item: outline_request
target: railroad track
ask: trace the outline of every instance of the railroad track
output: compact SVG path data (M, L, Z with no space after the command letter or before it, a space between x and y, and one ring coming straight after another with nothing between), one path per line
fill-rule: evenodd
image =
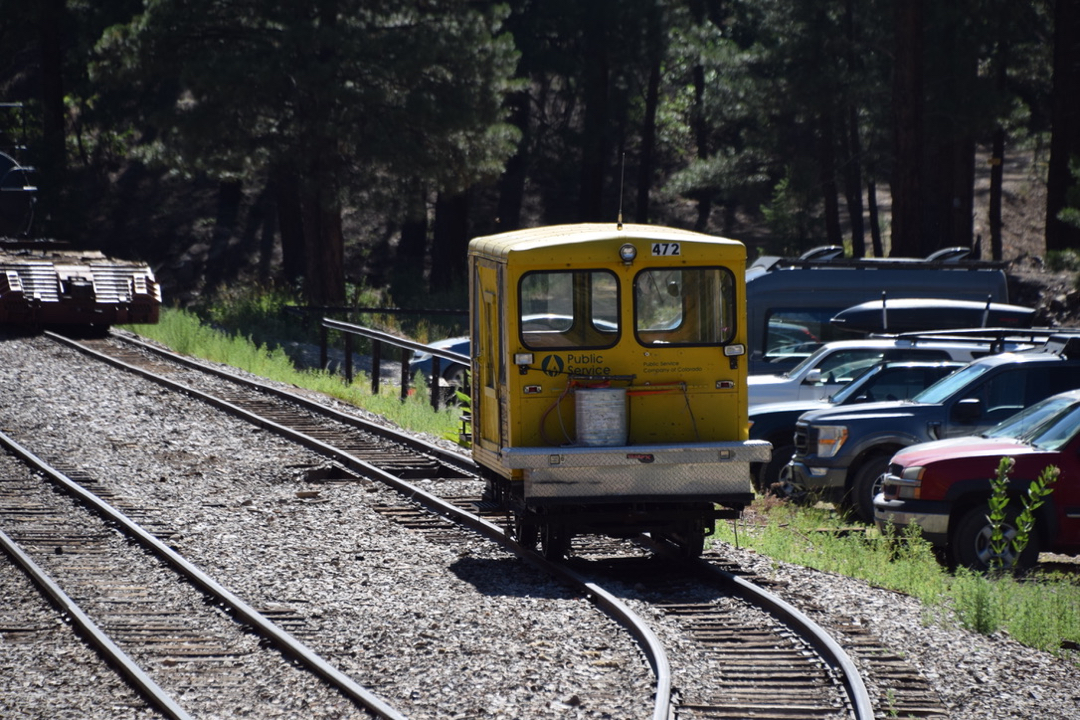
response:
M349 472L388 483L410 498L399 506L386 506L381 511L428 533L456 533L453 524L461 524L489 535L513 552L540 563L539 556L519 548L502 529L510 523L493 508L487 507L476 498L482 485L470 460L397 432L327 408L322 404L251 380L242 380L243 389L217 391L204 399L329 456ZM680 717L733 717L752 706L762 713L796 708L796 714L784 717L871 717L874 711L858 673L841 649L825 636L806 640L810 623L801 621L793 631L790 615L784 616L774 635L760 641L790 648L770 660L761 661L761 669L753 671L759 678L809 676L808 690L799 690L802 704L792 705L791 696L780 696L767 678L753 683L754 691L722 686L722 694L735 700L719 700L715 693L682 688L674 699L670 687L670 669L657 641L647 626L631 630L642 644L657 677L655 718L668 718L677 709ZM112 339L79 343L78 348L126 369L157 378L205 372L205 366L185 360L182 370L158 349L140 344L124 346ZM579 586L584 593L610 612L623 603L582 574L594 572L594 567L577 561L547 568ZM659 599L654 606L683 625L689 637L702 634L694 628L717 611L694 603L689 604ZM751 631L744 625L741 630L742 640L732 640L721 647L714 636L711 652L717 657L735 657L732 647L750 648ZM407 481L418 479L445 481L458 497L439 497L426 493ZM204 384L189 377L189 384L162 380L180 392L196 393L192 384ZM751 604L766 602L752 597L755 591L742 586L735 591ZM619 622L632 628L637 621L629 614L618 616ZM928 702L920 716L935 717L936 707ZM740 636L739 625L733 623L727 631L732 639ZM889 708L895 707L895 688L888 688ZM868 648L864 655L884 654L883 648ZM238 379L233 373L217 371L231 382ZM431 512L452 522L431 519ZM801 666L793 665L795 657L806 660ZM730 592L731 578L724 580ZM737 667L745 661L732 659ZM886 707L879 696L878 707Z
M405 716L339 671L253 607L246 604L163 543L158 536L170 533L163 526L144 528L104 498L110 493L92 477L73 469L61 470L35 455L4 433L0 433L0 445L33 472L6 472L0 483L0 546L18 564L91 646L126 678L162 716L179 719L213 715L220 706L255 707L313 693L314 675L331 690L332 697L323 700L324 711L308 706L308 717L378 717L399 719ZM280 696L271 696L260 679L276 666L272 682ZM351 701L361 712L348 709Z

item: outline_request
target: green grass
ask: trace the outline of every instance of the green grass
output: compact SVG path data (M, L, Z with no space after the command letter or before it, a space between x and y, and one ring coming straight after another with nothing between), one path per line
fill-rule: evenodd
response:
M987 635L1003 630L1024 645L1060 654L1064 644L1080 643L1080 584L1076 577L1053 573L1034 573L1021 579L1012 576L990 577L963 570L952 573L938 562L928 542L915 531L893 537L864 526L850 524L834 511L823 507L800 507L765 498L759 499L738 523L718 522L716 540L747 547L777 560L862 579L874 586L902 592L923 601L937 622L950 623Z
M454 440L458 437L460 409L455 407L445 408L436 413L430 406L430 397L425 382L412 383L416 391L403 402L400 398L400 388L382 384L378 396L370 393L370 377L363 373L356 374L353 384L347 385L342 377L325 371L298 369L282 349L257 342L239 333L231 333L208 325L193 313L184 310L163 308L159 324L128 326L124 328L139 335L156 341L184 355L227 364L266 378L318 391L382 416L403 428Z

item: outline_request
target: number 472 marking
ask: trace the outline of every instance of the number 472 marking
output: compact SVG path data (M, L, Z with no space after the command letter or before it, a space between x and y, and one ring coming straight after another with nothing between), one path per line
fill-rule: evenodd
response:
M680 243L671 243L657 242L652 244L652 249L651 254L654 256L676 256L680 255Z

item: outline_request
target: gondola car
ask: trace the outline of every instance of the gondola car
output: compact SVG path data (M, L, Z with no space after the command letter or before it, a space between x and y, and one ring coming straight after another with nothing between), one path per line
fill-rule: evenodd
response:
M689 557L699 555L718 518L735 518L752 499L749 464L769 461L771 445L748 438L745 248L741 242L672 228L618 223L549 226L472 239L469 249L472 354L471 421L473 454L487 481L486 497L511 511L518 540L554 559L565 556L575 535L591 534L626 537L645 532L675 542ZM549 315L551 323L534 322Z
M146 263L108 258L98 251L76 250L63 243L37 240L0 240L0 325L15 325L33 328L48 326L87 326L101 330L118 323L149 324L158 322L161 300L161 290L150 267Z

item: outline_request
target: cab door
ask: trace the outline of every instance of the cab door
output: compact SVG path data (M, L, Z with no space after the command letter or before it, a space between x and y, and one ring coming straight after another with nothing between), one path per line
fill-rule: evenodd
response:
M474 423L479 433L478 440L484 449L497 453L501 445L501 397L505 371L503 358L505 342L500 321L498 284L500 274L494 266L477 265L476 270L472 336L476 340L473 352L476 376L474 382L475 394L473 411L476 416Z

